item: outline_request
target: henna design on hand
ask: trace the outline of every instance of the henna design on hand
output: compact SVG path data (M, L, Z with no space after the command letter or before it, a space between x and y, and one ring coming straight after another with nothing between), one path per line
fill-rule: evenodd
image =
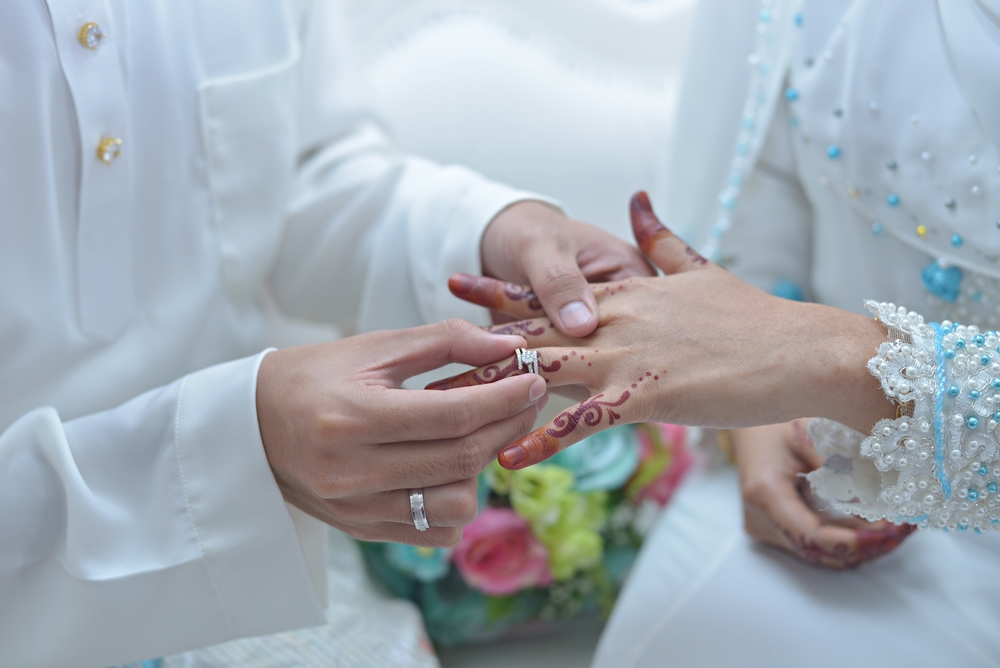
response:
M504 283L502 288L505 296L512 301L516 302L528 299L527 307L533 311L542 311L542 306L539 299L534 291L524 286L508 283Z
M687 255L691 256L693 262L702 266L706 265L709 261L703 257L703 256L689 246L687 246L685 251Z
M916 525L904 524L902 525L892 525L883 530L857 530L858 549L859 563L876 558L895 549L912 533L917 529Z
M489 332L500 335L516 335L539 336L545 332L545 327L542 323L533 328L534 320L527 320L501 325L491 326L484 328Z
M669 230L662 225L653 212L648 195L644 192L638 192L633 197L630 203L633 213L633 226L635 237L640 248L646 255L650 255L653 249L660 240L674 236Z
M605 394L598 394L577 406L572 412L565 411L556 417L552 422L558 429L549 428L545 430L547 435L557 438L561 438L573 432L582 420L586 426L595 426L601 423L603 416L603 409L607 409L609 417L609 426L614 425L615 421L621 419L621 415L612 409L627 403L632 394L627 389L622 394L618 400L613 402L600 400Z

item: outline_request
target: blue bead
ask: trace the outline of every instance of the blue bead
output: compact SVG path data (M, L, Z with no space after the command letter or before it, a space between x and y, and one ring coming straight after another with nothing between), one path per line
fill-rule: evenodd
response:
M953 397L957 397L959 393L959 389L958 387L953 385L948 390L948 394Z
M966 344L965 340L960 338L956 341L955 346L956 348L960 349L964 348Z
M990 482L987 486L988 491L992 494L997 492L998 486L996 482Z
M742 181L741 174L735 173L730 175L729 181L731 185L736 186L740 186Z
M882 236L884 232L884 228L881 223L875 222L871 227L872 233L876 236Z
M796 26L802 26L804 22L803 14L801 13L796 13L793 18L794 22Z
M978 334L973 337L973 342L977 345L981 346L985 344L985 338L982 334Z
M993 414L993 419L998 422L1000 422L1000 411L998 411Z
M982 366L985 366L989 364L992 358L988 355L984 355L980 358L980 362Z
M742 155L746 155L749 147L746 143L741 143L736 144L735 150L737 154Z
M760 74L765 77L769 75L770 70L768 66L762 63L759 67Z
M830 159L838 159L841 155L841 150L838 146L834 145L830 145L827 149L827 154Z
M966 421L966 425L969 429L973 429L977 428L979 424L979 419L974 416L969 416Z
M974 400L979 399L981 393L977 390L971 390L969 393L969 397Z
M799 98L799 94L796 88L789 88L785 90L785 95L786 99L790 102L796 102Z
M771 291L772 295L789 300L803 302L805 298L803 291L799 285L791 281L784 279L780 279Z
M969 526L965 525L959 524L957 527L960 532L962 532L967 531L968 527Z
M963 274L960 268L952 266L943 269L937 261L933 261L924 268L921 274L921 280L926 290L931 294L948 303L954 303L957 299L959 292L959 288L963 278ZM956 342L956 348L964 347L964 341Z
M963 238L958 234L954 234L951 238L951 245L956 248L962 246L964 242Z
M985 465L983 465L979 468L978 473L979 475L983 476L987 475L988 471L988 467Z
M770 11L766 9L762 9L759 14L760 21L765 23L771 21L771 15Z
M1000 389L1000 378L995 378L991 383L994 389Z
M952 349L948 349L943 352L945 359L954 359L956 354L954 350Z
M977 491L973 488L969 488L968 493L967 492L969 500L974 500L978 499L979 495Z
M755 123L754 118L750 116L745 116L742 121L742 125L746 128L749 129L753 128Z
M798 117L792 116L789 120L789 124L793 129L798 127L799 125L799 121Z
M728 209L734 209L736 201L733 196L726 196L722 201L723 206Z
M887 204L891 207L895 207L899 206L900 202L900 198L894 193L890 193L887 197Z

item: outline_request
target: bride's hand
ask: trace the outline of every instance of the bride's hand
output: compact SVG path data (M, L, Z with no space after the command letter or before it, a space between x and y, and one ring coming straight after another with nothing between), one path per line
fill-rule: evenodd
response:
M865 364L885 337L885 330L871 319L824 306L787 301L759 291L702 257L658 222L644 192L637 194L631 202L632 227L641 249L668 276L630 279L591 286L600 312L600 329L582 339L570 338L542 317L490 328L522 335L539 354L541 375L555 385L583 385L593 396L559 415L549 424L509 446L498 456L502 466L514 469L537 463L591 434L615 424L648 421L731 428L783 422L808 415L828 417L864 431L892 410ZM454 294L470 301L521 318L533 317L524 287L487 278L457 275L449 283ZM490 382L520 372L515 358L430 385L438 389Z
M792 553L808 563L836 570L853 567L892 551L916 528L912 525L897 525L884 521L872 523L852 516L834 516L816 509L817 503L803 475L823 465L806 433L806 419L787 423L729 431L739 473L746 531L753 538Z

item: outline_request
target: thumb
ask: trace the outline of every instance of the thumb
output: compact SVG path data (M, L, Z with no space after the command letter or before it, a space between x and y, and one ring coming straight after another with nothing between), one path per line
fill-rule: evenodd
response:
M641 191L633 196L630 203L630 215L634 235L640 248L666 275L703 269L713 265L664 226L654 214L647 192Z
M551 252L537 252L532 260L526 263L525 272L532 288L546 314L559 330L572 337L581 337L589 335L598 325L598 307L591 288L578 265L575 257L567 255L565 250L554 256Z

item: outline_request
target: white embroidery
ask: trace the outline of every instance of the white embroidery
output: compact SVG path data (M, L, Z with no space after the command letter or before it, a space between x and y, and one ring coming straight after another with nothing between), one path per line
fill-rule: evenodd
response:
M981 532L1000 527L1000 462L998 458L997 430L1000 413L1000 338L995 331L980 333L977 327L950 323L925 324L921 316L891 304L870 302L866 304L890 330L889 339L867 365L889 398L900 403L906 415L893 420L880 420L868 437L829 420L814 420L808 432L824 461L824 466L808 476L815 492L839 509L871 520L886 519L928 527Z

